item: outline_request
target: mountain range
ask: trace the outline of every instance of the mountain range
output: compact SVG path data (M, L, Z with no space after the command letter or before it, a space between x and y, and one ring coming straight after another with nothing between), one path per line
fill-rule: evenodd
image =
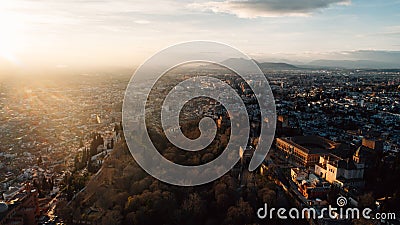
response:
M286 70L319 69L400 69L400 51L368 50L359 50L355 51L344 51L310 55L306 54L288 55L281 54L278 59L276 55L272 58L256 57L257 61L253 60L263 70ZM0 77L29 74L45 74L98 73L116 73L114 72L131 74L134 70L130 65L123 68L106 66L101 66L91 67L68 65L70 66L60 67L56 65L47 65L31 66L21 63L19 64L0 57L0 68L1 70ZM249 67L249 60L241 58L231 58L224 61L228 66L231 62L236 65L239 64L245 68Z
M308 63L300 64L293 64L277 62L260 62L253 60L263 71L274 70L295 70L318 69L400 69L400 63L388 62L384 62L369 60L315 60ZM236 66L239 65L244 68L248 68L252 65L249 60L241 58L231 58L222 62L227 65L235 64Z

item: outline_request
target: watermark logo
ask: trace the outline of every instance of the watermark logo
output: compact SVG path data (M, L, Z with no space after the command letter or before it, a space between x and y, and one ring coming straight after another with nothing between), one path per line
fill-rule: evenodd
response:
M187 102L195 98L204 97L215 99L223 105L230 115L231 127L231 136L225 150L215 159L205 164L194 166L181 165L168 160L155 148L148 134L144 135L137 130L142 129L149 130L146 126L146 107L149 95L158 79L173 68L187 63L202 62L217 64L232 71L246 82L252 90L259 106L261 117L261 131L259 141L254 155L249 164L249 170L253 171L263 162L273 141L276 119L274 98L266 77L255 62L245 54L234 48L225 44L207 41L195 41L178 44L165 49L157 53L150 58L136 70L127 87L124 99L122 117L125 138L130 151L137 163L148 173L158 179L167 183L182 186L193 186L207 183L216 180L233 168L240 158L239 149L247 145L250 130L248 113L244 101L230 85L214 77L202 76L187 79L175 86L164 99L161 110L161 121L163 130L170 143L186 151L200 151L209 145L215 137L217 127L213 119L206 117L202 118L199 123L200 137L194 140L188 138L181 132L179 122L179 113ZM235 63L228 59L241 59L241 63Z
M346 198L342 196L338 197L336 202L339 207L333 207L330 205L323 207L313 208L315 207L306 207L301 209L295 208L285 209L287 208L269 208L266 202L263 207L259 208L257 211L257 215L259 219L272 219L276 218L284 220L287 219L314 219L347 220L358 219L363 218L369 220L392 220L396 219L396 213L391 213L379 212L373 213L372 209L367 207L362 209L349 207L344 207L348 203Z
M347 204L347 198L346 198L342 196L341 196L337 198L337 205L340 207L346 206Z

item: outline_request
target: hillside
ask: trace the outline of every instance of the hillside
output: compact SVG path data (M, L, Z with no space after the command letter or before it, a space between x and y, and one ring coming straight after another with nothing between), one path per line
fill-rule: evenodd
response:
M59 209L68 224L81 224L86 223L107 225L112 224L191 224L195 225L206 224L247 224L257 222L255 210L263 202L274 203L276 198L276 185L265 177L257 174L254 177L256 186L240 188L237 180L229 173L216 181L208 184L194 187L179 187L163 183L151 177L140 168L133 159L125 143L120 141L116 146L111 155L105 160L99 173L91 178L86 187L69 205Z
M262 71L281 70L295 70L302 69L298 67L287 63L280 63L266 62L260 63L254 60L249 60L241 58L231 58L221 62L223 63L229 66L229 65L233 65L240 66L243 68L250 68L252 65L252 61L256 63L260 68Z
M259 67L263 70L295 70L302 69L298 67L287 63L279 63L266 62L262 63L258 63Z

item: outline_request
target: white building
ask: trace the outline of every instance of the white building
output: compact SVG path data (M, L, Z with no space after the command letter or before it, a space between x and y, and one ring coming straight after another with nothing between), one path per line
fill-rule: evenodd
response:
M363 177L364 173L364 167L365 167L364 163L357 163L350 159L345 160L333 154L330 154L325 156L321 156L318 164L315 165L315 174L323 178L330 183L339 185L340 186L347 186L360 187L364 185Z

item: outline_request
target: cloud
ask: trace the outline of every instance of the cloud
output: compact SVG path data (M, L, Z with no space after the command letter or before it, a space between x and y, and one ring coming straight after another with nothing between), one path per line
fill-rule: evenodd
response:
M142 24L143 25L152 23L150 21L146 20L135 20L134 22L137 24Z
M274 17L287 16L309 16L314 11L320 9L327 8L334 4L343 5L347 5L351 4L351 0L227 0L223 1L212 1L200 3L195 3L189 4L189 8L205 11L209 11L210 10L215 13L226 13L235 15L240 18Z

